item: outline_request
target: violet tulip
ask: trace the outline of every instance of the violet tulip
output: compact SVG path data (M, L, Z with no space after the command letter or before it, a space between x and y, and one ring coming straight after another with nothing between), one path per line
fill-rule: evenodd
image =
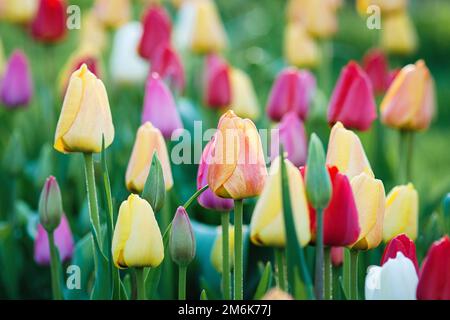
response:
M184 68L180 59L177 53L173 48L168 45L160 46L156 51L152 59L151 68L151 73L155 72L159 74L162 79L166 81L169 85L169 87L175 90L180 93L184 90L185 84L185 77Z

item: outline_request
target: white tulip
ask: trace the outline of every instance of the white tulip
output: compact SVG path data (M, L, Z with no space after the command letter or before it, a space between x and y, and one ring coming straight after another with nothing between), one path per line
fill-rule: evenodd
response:
M416 290L418 282L418 276L416 270L412 261L404 256L401 252L398 252L395 259L390 259L382 266L369 266L365 282L365 296L366 300L416 300Z

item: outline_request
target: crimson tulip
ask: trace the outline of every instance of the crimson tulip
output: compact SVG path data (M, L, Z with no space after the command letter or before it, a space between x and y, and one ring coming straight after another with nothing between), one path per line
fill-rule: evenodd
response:
M222 108L230 105L232 97L231 96L231 86L230 69L226 61L216 54L211 54L206 57L203 73L204 89L203 99L206 105L215 108Z
M418 264L416 254L416 248L414 243L406 234L401 234L390 240L385 249L381 261L381 267L385 263L390 259L395 259L398 252L402 252L405 257L410 259L413 263L418 274L419 272Z
M377 49L372 49L367 52L363 59L363 67L368 76L371 80L373 89L375 94L382 94L386 91L388 87L389 75L388 63L386 55L381 50Z
M66 2L63 0L40 0L38 9L35 17L31 24L31 33L33 38L44 43L54 43L63 39L66 34Z
M159 74L161 78L168 82L170 87L174 89L180 93L184 90L185 84L185 77L184 68L180 59L178 55L174 49L168 45L164 45L159 47L156 51L151 64L151 73L155 72Z

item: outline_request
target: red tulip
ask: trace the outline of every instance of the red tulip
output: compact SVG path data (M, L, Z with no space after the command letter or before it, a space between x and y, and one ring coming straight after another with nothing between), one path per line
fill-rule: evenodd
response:
M185 78L184 69L181 61L178 55L174 49L168 45L164 45L159 47L156 51L151 64L151 73L155 72L159 74L161 78L168 82L170 87L176 89L180 93L184 90L185 84Z
M398 252L401 252L405 257L410 259L413 263L418 274L419 272L418 264L416 254L416 248L414 242L404 234L401 234L390 240L385 249L381 261L381 267L385 263L390 259L395 259Z
M148 60L152 60L156 52L160 46L165 46L170 44L171 30L171 21L165 9L161 6L151 6L145 14L142 22L143 26L143 30L140 42L138 47L138 51L141 57Z
M303 70L299 70L293 67L290 67L283 70L277 77L270 93L267 106L268 117L274 121L280 121L283 116L290 111L294 111L302 120L306 119L308 113L309 105L314 94L316 84L314 76L309 71Z
M429 250L425 259L422 264L417 291L417 299L422 300L450 300L450 237L445 236L434 243Z
M356 62L350 61L342 70L338 81L331 98L328 113L328 122L331 125L339 121L343 123L346 128L351 128L363 131L369 129L372 123L377 118L376 107L371 82L368 76Z
M376 94L382 94L387 90L388 86L389 76L388 63L387 59L385 55L382 50L376 49L372 49L366 53L363 59L363 67L368 76L371 80L373 89Z
M228 106L231 102L231 92L230 69L226 62L219 56L215 54L211 54L206 57L203 74L204 88L204 101L206 105L215 108L220 108Z
M36 40L47 43L52 43L60 41L66 35L66 4L64 0L40 0L37 13L31 25L31 34Z

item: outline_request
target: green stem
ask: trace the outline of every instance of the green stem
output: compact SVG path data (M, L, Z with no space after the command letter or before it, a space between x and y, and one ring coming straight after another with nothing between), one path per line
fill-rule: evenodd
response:
M357 250L351 249L350 252L350 299L353 300L358 300L358 257L359 251Z
M230 273L229 250L229 212L225 212L221 214L222 236L222 277L223 295L225 300L231 300L231 292Z
M183 206L187 211L188 208L192 203L194 201L207 189L208 189L209 185L208 184L203 187L195 192L188 200Z
M274 251L277 269L277 285L281 290L286 291L286 286L285 273L284 268L285 270L284 259L284 250L280 248L275 248Z
M234 300L243 300L243 245L242 240L243 236L242 232L243 212L243 200L234 200L234 214L235 232L234 255L235 259L234 272Z
M332 42L324 39L321 43L322 60L320 64L319 71L319 79L321 83L321 88L327 97L331 91L332 63L332 59L333 51Z
M100 228L99 216L98 209L96 188L94 168L93 157L91 153L85 153L84 155L86 180L88 201L89 201L89 208L90 218L92 222L94 228L98 236L101 237ZM101 247L101 240L99 244Z
M181 300L186 300L186 280L187 266L179 266L179 276L178 295L178 299Z
M139 267L135 268L136 283L137 293L137 300L146 300L145 285L145 275L144 268L140 267Z
M48 232L48 236L50 251L51 259L50 264L51 262L51 275L52 291L54 300L63 300L62 293L60 273L60 268L57 248L56 248L54 240L54 232Z
M399 184L409 183L411 180L412 161L413 157L413 140L414 134L412 131L402 130L400 133L400 145L399 149L400 153L399 159L400 157L399 178Z
M317 222L316 245L316 255L315 278L315 285L316 297L319 301L324 299L324 257L323 234L323 209L316 209L317 215Z
M325 299L328 300L332 300L332 287L333 287L332 283L333 279L332 274L331 250L331 249L332 248L327 246L324 250L324 265L325 269L324 278L325 279L324 284Z

